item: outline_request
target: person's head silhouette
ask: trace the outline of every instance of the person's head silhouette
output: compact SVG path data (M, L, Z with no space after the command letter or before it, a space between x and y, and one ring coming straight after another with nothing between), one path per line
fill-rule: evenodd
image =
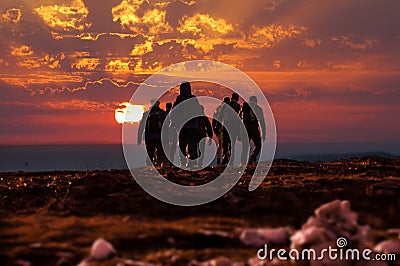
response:
M223 102L225 103L229 103L230 102L230 98L228 97L224 97Z
M191 87L190 83L185 81L180 84L180 94L186 97L190 97L191 95Z
M257 104L257 97L255 96L250 96L249 101L250 102Z
M237 93L233 93L231 97L231 100L234 101L238 101L239 99L239 95Z

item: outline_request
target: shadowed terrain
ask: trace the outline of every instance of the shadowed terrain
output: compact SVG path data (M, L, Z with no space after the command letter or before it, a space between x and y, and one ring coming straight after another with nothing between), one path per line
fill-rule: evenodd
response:
M277 160L261 186L253 192L247 191L253 168L248 168L240 181L228 194L211 203L195 207L180 207L167 204L154 199L139 187L128 171L117 170L84 172L12 173L1 174L0 191L1 198L0 207L0 260L11 266L16 262L28 261L36 265L74 265L89 255L91 245L96 238L103 237L113 244L119 257L165 265L187 265L195 261L204 261L220 256L228 257L234 261L245 262L256 255L257 249L245 246L238 238L241 228L290 226L298 229L321 204L337 199L349 200L353 209L359 216L359 224L370 224L377 242L387 237L386 229L400 228L400 180L398 160L379 158L358 158L334 163L313 163L284 160ZM158 171L172 181L186 185L193 185L208 182L216 178L224 167L210 167L193 174L174 168L163 168ZM156 178L154 171L144 167L144 172L151 178ZM115 259L110 262L102 265L116 265Z

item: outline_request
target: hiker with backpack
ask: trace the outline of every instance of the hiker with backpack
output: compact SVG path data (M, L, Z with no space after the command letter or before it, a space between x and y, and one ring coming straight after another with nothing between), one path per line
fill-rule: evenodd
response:
M204 106L200 105L202 110L202 116L199 117L199 123L200 129L199 134L200 132L199 143L199 150L200 154L198 162L198 166L203 166L203 164L205 156L205 147L206 143L204 142L200 143L200 142L203 138L208 137L210 138L208 144L211 145L213 133L212 127L210 122L207 116L205 116L204 111Z
M224 97L223 102L216 109L213 114L212 127L213 131L217 138L218 143L216 156L217 165L220 165L222 161L223 155L227 152L229 152L227 150L223 150L223 134L228 135L228 133L226 130L219 121L223 121L221 119L222 112L221 111L224 105L229 103L230 102L230 98L228 97Z
M233 93L231 97L230 102L221 109L221 117L223 126L229 125L230 130L229 134L225 129L223 132L223 144L222 142L224 154L222 164L226 164L229 162L232 166L234 162L234 155L235 145L240 133L240 120L239 113L241 109L241 105L238 103L239 99L239 95L237 93ZM233 112L228 110L229 107L235 111Z
M146 159L146 166L150 166L152 162L156 166L161 166L161 164L165 162L166 157L162 146L161 137L161 129L166 117L166 112L159 107L160 103L158 100L154 99L151 102L152 105L148 111L144 112L143 117L139 125L137 142L139 146L142 141L144 132L144 139L148 155Z
M174 114L171 119L172 126L174 126L177 131L180 127L180 131L178 133L179 147L181 151L180 156L180 160L181 166L193 167L192 163L188 163L186 159L195 160L199 158L198 148L199 150L200 133L199 116L201 116L201 107L198 101L197 97L191 94L191 86L189 82L184 82L180 84L180 94L176 98L174 105L174 109L179 105L181 111L173 113Z
M249 141L253 141L254 145L254 149L251 153L249 161L247 154L249 150L249 143L243 143L242 153L241 157L241 161L242 165L251 164L255 164L258 156L261 150L262 141L263 143L266 138L266 126L265 122L262 108L257 104L257 96L250 96L248 104L247 102L243 103L242 112L242 116L243 122L245 126ZM261 132L259 131L261 126Z
M166 152L171 160L171 162L169 162L169 165L172 165L172 161L174 161L176 150L178 140L177 139L177 134L176 130L171 124L171 116L167 115L171 112L173 106L171 102L167 102L166 105L166 110L167 118L165 122L168 125L167 132L166 140L167 146Z

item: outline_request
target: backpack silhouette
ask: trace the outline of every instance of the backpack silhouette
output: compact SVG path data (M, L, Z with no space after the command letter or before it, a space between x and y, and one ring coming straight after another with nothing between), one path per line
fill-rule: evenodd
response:
M156 132L161 131L162 126L161 115L160 110L151 110L149 113L147 120L146 126L146 130L147 130L150 132Z
M243 119L244 124L254 124L258 122L256 115L253 110L247 102L246 101L243 105L242 109Z

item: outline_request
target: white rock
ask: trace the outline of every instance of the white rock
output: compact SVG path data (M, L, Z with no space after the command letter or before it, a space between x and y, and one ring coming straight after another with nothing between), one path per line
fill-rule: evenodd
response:
M361 248L366 247L372 247L371 240L371 229L367 226L360 226L357 221L359 216L356 213L351 211L350 201L345 201L336 200L322 205L315 210L315 216L311 216L302 226L300 231L293 235L291 239L292 243L291 248L305 248L319 243L335 241L340 237L344 237L351 243Z
M349 201L347 200L345 200L341 202L341 211L346 211L350 212L351 210L351 205Z
M298 231L293 235L290 239L292 243L291 248L295 248L296 249L311 245L316 244L323 242L327 240L325 236L327 233L325 228L312 226L306 229Z
M260 247L266 244L271 245L286 245L289 241L289 237L293 230L288 227L282 227L280 228L272 228L244 229L240 235L240 239L242 243L248 246Z
M326 219L330 219L330 216L334 213L336 213L341 210L341 201L339 200L335 200L335 201L324 204L315 210L315 215L319 218Z
M93 259L97 260L101 260L108 259L112 257L116 254L116 252L112 245L107 241L102 238L98 238L93 244L91 248L90 258Z
M400 254L400 241L396 240L386 240L379 243L379 244L375 246L373 250L379 253L383 253L387 254L389 253Z

